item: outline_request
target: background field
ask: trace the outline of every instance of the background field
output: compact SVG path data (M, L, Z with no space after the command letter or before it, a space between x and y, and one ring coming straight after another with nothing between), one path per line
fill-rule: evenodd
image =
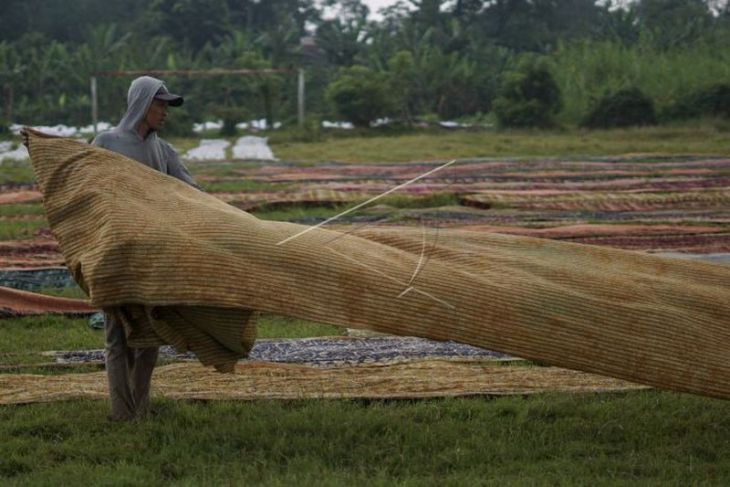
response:
M398 401L319 400L307 401L204 402L155 399L153 417L129 424L109 423L103 401L75 401L0 407L0 478L5 485L54 485L63 484L148 485L154 482L175 485L548 485L562 484L621 485L726 485L730 480L730 402L659 391L626 393ZM509 157L509 171L484 175L487 194L491 185L611 184L615 194L623 194L624 179L648 188L653 184L677 184L661 194L727 192L729 143L722 127L712 122L666 128L587 132L426 132L398 136L353 134L312 143L272 139L272 149L281 158L279 175L333 170L328 161L341 161L335 172L357 165L387 167L392 172L410 162L458 158ZM398 213L397 224L429 222L430 211L443 223L445 209L481 224L509 215L519 228L552 228L577 211L583 224L635 222L666 225L662 239L640 244L650 247L680 245L670 238L694 225L702 225L704 234L690 233L680 244L693 249L705 248L711 234L713 247L727 245L730 222L728 204L699 198L703 206L648 209L596 211L520 207L533 201L508 200L487 209L460 205L462 194L430 195L403 194L387 202L388 211ZM0 373L66 373L64 369L39 366L46 350L102 348L102 332L91 329L85 319L44 316L0 320ZM259 166L246 161L215 164L190 163L191 171L212 190L259 195L297 190L300 183L257 180ZM0 241L48 239L40 203L0 204ZM344 329L269 315L262 317L261 337L301 337L343 334ZM328 217L350 203L265 207L255 210L260 217L312 222ZM26 161L0 165L3 193L32 188L33 176ZM574 165L575 178L534 175L537 160ZM597 161L627 172L618 182L604 173L589 175L580 164ZM669 163L696 170L705 160L700 172L678 179ZM80 290L42 289L49 294L81 297ZM639 152L639 159L606 157ZM359 189L369 190L363 176L355 180ZM176 146L195 145L197 141L179 140ZM700 185L705 189L683 189L683 184ZM538 205L553 204L538 197ZM623 239L611 245L627 245Z

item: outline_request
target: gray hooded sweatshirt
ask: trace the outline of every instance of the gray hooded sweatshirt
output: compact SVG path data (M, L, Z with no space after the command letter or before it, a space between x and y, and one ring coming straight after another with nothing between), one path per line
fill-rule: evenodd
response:
M159 137L156 132L150 132L147 137L143 139L136 130L143 120L157 92L163 85L163 81L147 76L143 76L134 80L130 86L127 99L128 107L125 115L116 127L100 134L93 141L94 145L116 152L142 163L156 170L179 179L199 189L189 172L180 160L178 155L171 145Z

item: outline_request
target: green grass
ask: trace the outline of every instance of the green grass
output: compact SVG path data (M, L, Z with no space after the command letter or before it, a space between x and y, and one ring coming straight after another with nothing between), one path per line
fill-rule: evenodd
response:
M45 359L40 359L39 352L54 350L79 350L104 348L104 335L102 331L90 329L87 318L73 318L55 315L42 315L0 320L0 365L28 364L49 361ZM259 338L303 338L317 336L329 336L342 335L346 332L344 328L264 313L259 316L257 325ZM44 294L83 298L83 292L76 288L69 289L50 293L47 289L43 290Z
M318 205L312 206L292 205L278 208L262 208L252 212L257 218L274 221L293 221L305 219L325 219L334 216L348 208L346 205L328 206L320 206Z
M467 131L423 130L396 131L392 134L383 130L349 133L328 132L317 142L296 142L286 136L272 134L270 144L276 156L283 160L309 165L315 162L334 161L355 163L394 162L500 157L570 157L619 155L630 153L655 154L730 154L730 125L725 121L701 120L653 127L587 131L575 129L548 131L539 130L525 131L471 130ZM192 174L225 177L238 176L237 170L252 167L250 162L189 162ZM31 184L35 179L29 161L6 161L0 168L0 184L17 183ZM281 189L281 186L242 179L239 181L223 181L203 184L208 192ZM200 142L197 138L181 138L172 140L181 153Z
M86 293L79 287L74 285L73 287L59 288L50 287L48 288L41 288L40 290L34 291L42 294L66 298L83 299L88 299Z
M184 154L191 149L199 146L199 141L203 138L225 138L223 137L212 136L212 137L206 135L198 137L175 137L177 136L168 137L163 134L162 136L174 147L179 154Z
M433 208L459 205L458 196L452 193L438 193L425 196L419 196L404 194L399 194L395 193L387 196L379 200L373 204L386 205L396 208L410 209L417 208Z
M322 336L332 336L343 335L347 332L345 328L328 325L287 317L262 313L259 317L257 324L257 334L258 338L302 338Z
M44 215L45 211L42 204L38 203L20 203L16 204L4 204L0 205L0 217L9 217L31 215Z
M431 485L726 485L730 480L730 402L657 392L639 392L613 395L545 395L526 398L516 397L488 400L479 398L414 401L353 401L339 400L224 402L154 401L155 416L135 423L108 423L104 401L85 401L0 407L0 477L5 485L148 485L155 484L198 485L331 486L350 485L414 486Z
M300 161L337 161L353 163L372 162L391 162L433 160L446 160L458 158L521 157L570 157L618 155L630 153L655 154L730 154L730 142L727 125L723 122L699 121L682 124L653 127L591 131L574 129L561 131L440 131L402 135L395 137L385 136L331 137L321 142L309 143L284 142L277 144L273 140L271 146L276 156L283 160Z
M49 225L45 219L40 220L22 221L8 221L0 223L0 240L9 240L32 239L41 228L48 228Z
M8 184L12 183L19 184L31 184L35 182L35 175L29 161L27 160L18 161L12 160L2 161L0 168L0 184Z
M131 424L108 423L106 402L89 400L0 407L0 485L139 485L162 484L187 485L455 485L653 485L728 484L730 474L730 402L656 391L644 391L623 394L547 395L493 399L479 398L401 401L316 400L303 401L203 402L154 399L152 417ZM102 348L104 333L89 329L86 320L44 316L0 321L0 362L26 365L22 372L65 374L66 370L35 370L31 364L49 360L37 352L52 349ZM294 337L328 335L342 332L339 328L264 314L260 321L261 337ZM87 367L73 372L93 372L99 368Z
M241 180L231 181L226 181L204 182L201 185L206 192L216 193L227 192L265 191L284 191L292 185L286 184L279 184L262 182L246 179L241 176ZM195 175L194 170L192 175Z
M0 361L6 364L12 364L12 355L18 353L36 352L52 350L73 350L102 348L104 341L102 332L89 328L87 318L73 318L51 315L42 315L27 317L3 319L0 323Z
M375 215L392 216L394 220L398 217L397 210L402 209L413 209L436 208L459 205L458 196L445 193L425 196L417 196L402 194L392 194L376 201L351 214L360 216L365 215ZM317 219L323 220L336 215L366 200L364 197L361 201L353 201L352 203L326 206L316 205L307 206L299 205L278 206L274 208L265 207L250 212L259 218L267 220L282 221L291 221Z
M242 171L254 169L261 166L258 162L244 161L235 161L190 161L186 166L194 172L198 176L223 177L242 177Z

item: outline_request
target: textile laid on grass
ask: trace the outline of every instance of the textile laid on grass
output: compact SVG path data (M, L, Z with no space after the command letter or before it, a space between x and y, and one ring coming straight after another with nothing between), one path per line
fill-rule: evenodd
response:
M48 268L25 269L21 268L9 269L4 269L0 268L0 286L9 287L22 290L35 291L44 288L66 288L76 286L66 267L46 267Z
M33 190L16 190L18 191L3 192L0 196L0 204L7 204L30 203L38 202L42 201L42 195L39 191Z
M98 311L85 301L81 300L50 296L4 287L0 287L0 318L44 314L89 315Z
M473 231L483 231L545 238L562 239L574 241L582 238L633 237L663 235L670 233L689 235L701 235L725 232L723 227L704 225L690 225L676 226L656 224L580 224L576 225L553 226L536 228L512 226L476 225L469 227Z
M644 157L576 161L552 159L536 160L515 159L491 160L480 159L462 160L458 164L403 188L402 192L412 195L457 194L469 200L469 195L476 196L472 203L477 207L490 206L541 207L583 209L596 211L597 207L610 211L615 208L637 210L674 206L686 211L691 204L693 210L714 208L721 210L730 181L727 171L730 166L729 158L652 158ZM284 163L252 165L235 171L242 177L266 184L271 190L280 184L290 191L325 189L346 192L363 192L376 194L422 174L445 162L431 162L387 164L381 163L364 165L327 163L308 168Z
M226 400L341 398L378 399L427 398L482 395L519 395L548 392L586 393L642 389L640 385L620 380L552 367L512 367L475 363L423 361L411 363L383 366L376 365L339 368L318 368L299 365L257 362L237 365L234 374L218 374L197 364L185 363L156 367L153 378L156 395L174 399ZM0 374L0 404L16 404L78 399L103 399L108 398L106 372L51 375L19 374Z
M726 226L697 225L627 224L581 224L538 228L510 226L471 225L467 228L471 231L484 231L545 238L595 245L607 246L632 250L646 250L654 252L675 251L684 253L719 254L728 252L730 248L730 232Z
M730 190L724 189L705 189L698 191L687 191L672 193L668 193L660 191L652 192L635 192L631 191L607 193L595 192L558 192L558 194L539 194L535 192L516 192L512 194L501 192L487 192L468 195L461 199L464 204L488 208L496 204L507 205L514 208L558 210L575 209L598 211L636 211L640 209L677 209L687 210L695 208L716 207L726 207L730 202Z
M258 341L252 348L248 356L249 360L297 364L318 367L334 367L378 364L383 365L419 360L486 361L511 361L518 360L500 353L454 342L440 342L413 337L401 337L386 336L369 338L327 337L300 339L266 339ZM57 364L81 364L104 363L104 350L81 350L79 351L56 351L43 353L54 357ZM168 346L162 346L160 350L160 357L169 360L195 360L195 355L189 352L181 354Z
M268 137L244 136L239 138L232 150L234 159L257 160L262 160L273 161L277 160L267 143Z
M195 352L202 362L230 372L237 358L245 356L254 341L254 309L378 332L460 342L548 364L601 374L669 389L730 398L730 267L529 237L459 231L426 232L418 228L363 228L348 234L321 228L294 237L306 228L295 224L260 220L215 198L121 156L70 140L29 134L29 147L50 224L71 272L94 304L120 316L127 324L130 344L137 346L166 343Z
M340 192L323 189L300 191L291 191L263 194L257 193L253 194L241 193L236 194L226 193L222 193L215 195L220 199L229 203L241 209L248 211L265 208L278 208L293 205L309 205L332 206L349 203L368 198L362 194L349 192Z
M666 157L644 156L570 161L556 159L464 160L444 170L424 178L399 190L399 198L431 197L429 208L390 208L388 199L366 211L347 214L337 222L361 224L387 218L393 221L416 221L427 225L450 226L478 225L491 226L544 226L610 224L615 227L610 234L595 239L587 235L574 239L565 234L545 237L632 250L654 250L695 253L730 252L730 229L723 224L730 220L730 207L727 196L730 185L730 158ZM220 199L229 198L232 204L247 211L269 201L274 205L286 204L290 196L314 193L318 202L337 202L333 195L352 195L363 200L432 170L446 161L388 164L380 162L367 164L324 163L309 167L282 162L276 164L254 163L235 169L235 175L200 174L200 179L209 183L248 180L263 184L258 188L249 187L237 194L219 194ZM665 222L664 228L645 235L622 235L619 224L642 225L653 222ZM293 218L300 224L318 223L314 217L302 215ZM712 232L698 233L699 228L685 228L699 224L716 227ZM433 207L440 199L446 206ZM455 205L457 201L470 206Z
M8 241L0 242L0 267L4 270L11 270L24 268L28 269L35 268L35 269L52 267L65 265L63 257L59 254L57 242L46 237L40 239L16 241Z

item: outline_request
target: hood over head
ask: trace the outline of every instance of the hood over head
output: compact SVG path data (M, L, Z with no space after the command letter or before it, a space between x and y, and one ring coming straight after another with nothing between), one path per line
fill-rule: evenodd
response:
M182 98L176 95L171 95L161 80L148 76L141 76L132 81L128 92L127 99L128 107L126 112L119 124L118 127L125 130L135 131L144 118L158 91L162 90L164 94L167 98L163 98L174 106L179 106L182 102ZM169 97L176 98L170 101Z

